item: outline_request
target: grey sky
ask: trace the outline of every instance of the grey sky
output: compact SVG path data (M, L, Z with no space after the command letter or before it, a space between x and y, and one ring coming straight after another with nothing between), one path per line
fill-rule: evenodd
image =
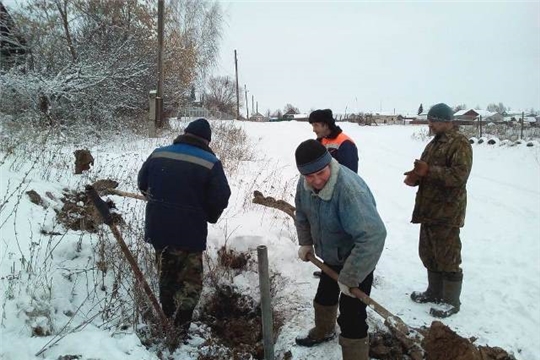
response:
M438 102L447 102L450 106L464 103L471 107L479 106L484 109L491 102L502 102L513 109L540 109L540 2L351 2L221 1L228 16L224 31L220 64L214 73L234 76L234 49L238 51L239 81L243 91L243 85L247 84L250 109L252 93L259 104L259 111L263 113L268 109L275 110L291 103L304 112L317 108L331 108L337 113L362 111L415 112L421 102L426 107Z

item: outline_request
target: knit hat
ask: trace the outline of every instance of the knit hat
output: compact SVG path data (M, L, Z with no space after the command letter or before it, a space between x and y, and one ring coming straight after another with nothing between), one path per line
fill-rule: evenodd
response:
M331 109L319 109L310 113L309 118L309 122L310 124L315 123L323 123L327 124L331 127L335 126L335 119L333 118L333 114Z
M429 111L427 115L427 119L432 122L445 122L452 121L454 112L453 111L449 106L443 103L439 103L437 104L432 106Z
M207 120L203 118L200 118L188 124L184 131L185 133L189 133L191 134L199 137L205 139L210 142L211 140L211 131L210 126Z
M298 170L303 175L311 174L321 170L331 162L332 158L330 154L327 150L324 145L314 139L310 139L303 142L298 146L295 152L295 157Z

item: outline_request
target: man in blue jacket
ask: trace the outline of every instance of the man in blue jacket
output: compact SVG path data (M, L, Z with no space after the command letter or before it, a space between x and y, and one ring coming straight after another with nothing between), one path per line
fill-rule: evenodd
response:
M357 287L369 296L373 280L373 272L382 252L386 236L386 229L378 213L374 198L369 188L362 178L345 166L338 163L320 142L313 140L306 140L299 145L295 153L296 163L301 176L297 185L295 198L296 216L295 224L300 245L298 256L304 261L308 261L308 253L315 253L330 267L339 274L338 283L323 273L320 278L316 295L313 302L315 313L315 325L306 336L296 338L296 344L303 346L312 346L332 339L335 335L336 316L339 304L340 315L337 319L341 330L339 339L344 360L368 360L369 344L366 305L352 295L350 289Z
M138 174L138 187L147 199L145 223L145 240L153 245L156 252L159 275L160 301L164 312L185 335L189 328L193 312L199 300L202 289L203 266L202 253L206 248L208 228L206 223L216 223L226 207L231 193L221 162L209 147L211 139L211 130L208 121L204 119L199 119L190 123L186 128L184 134L177 137L171 145L155 149L143 165Z

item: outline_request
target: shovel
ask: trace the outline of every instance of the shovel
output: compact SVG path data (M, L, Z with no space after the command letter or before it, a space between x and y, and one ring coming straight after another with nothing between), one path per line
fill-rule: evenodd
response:
M86 185L86 193L100 214L105 224L109 226L113 234L130 265L139 283L142 284L143 289L160 320L164 329L169 329L169 322L160 305L156 297L152 291L130 250L127 246L122 236L114 222L108 206L100 197L92 185Z

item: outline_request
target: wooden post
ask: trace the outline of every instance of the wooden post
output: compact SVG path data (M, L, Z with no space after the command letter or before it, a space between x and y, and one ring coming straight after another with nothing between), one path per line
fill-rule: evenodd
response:
M482 117L480 114L479 119L479 138L481 138L483 134L482 131Z

